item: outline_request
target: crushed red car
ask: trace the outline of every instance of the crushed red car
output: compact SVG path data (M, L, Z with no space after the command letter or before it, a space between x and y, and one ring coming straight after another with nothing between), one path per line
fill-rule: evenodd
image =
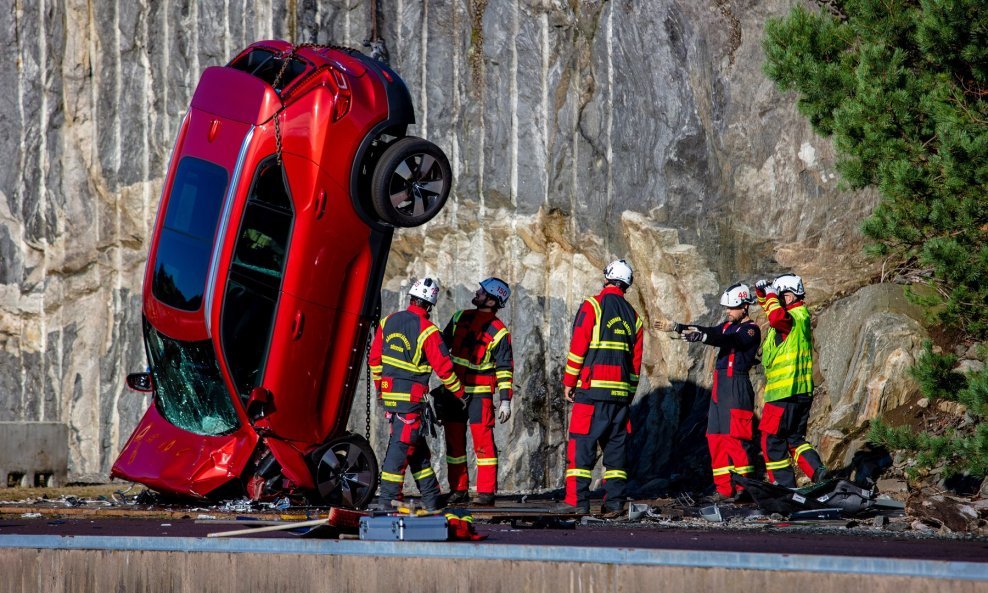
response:
M360 508L368 503L377 489L378 464L368 441L346 429L372 325L377 316L382 279L394 228L421 225L440 211L450 194L451 172L447 157L433 142L405 135L415 118L410 94L400 77L387 66L353 49L327 46L294 46L280 40L253 43L225 66L205 69L178 134L150 244L143 290L143 332L149 371L128 376L129 387L153 394L152 403L118 457L110 476L143 484L165 495L220 499L247 495L254 499L301 493L316 502Z

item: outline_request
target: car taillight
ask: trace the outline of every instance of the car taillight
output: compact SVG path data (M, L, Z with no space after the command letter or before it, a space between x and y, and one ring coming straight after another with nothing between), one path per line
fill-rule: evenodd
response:
M345 77L340 71L333 69L332 71L337 86L337 90L335 96L335 106L332 118L332 121L337 121L343 117L349 112L351 104L351 92L349 88Z

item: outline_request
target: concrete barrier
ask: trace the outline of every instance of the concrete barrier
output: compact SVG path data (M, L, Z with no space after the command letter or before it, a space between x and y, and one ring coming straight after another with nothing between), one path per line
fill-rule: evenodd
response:
M0 422L0 488L13 487L57 487L65 484L68 470L68 428L66 424L50 422Z
M677 591L767 593L866 591L870 593L905 593L914 592L971 593L988 591L988 571L983 564L933 561L714 552L447 543L437 544L271 539L123 538L35 536L0 536L0 572L3 576L3 590L48 593L123 591L149 593L249 593L275 591L298 593L337 591L352 593L427 593L431 592L498 593Z

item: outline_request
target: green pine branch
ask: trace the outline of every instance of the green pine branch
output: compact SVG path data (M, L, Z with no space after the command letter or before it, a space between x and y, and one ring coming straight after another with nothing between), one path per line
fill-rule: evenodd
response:
M873 243L867 251L891 261L914 262L931 273L918 281L929 286L923 304L930 307L933 321L978 341L988 337L988 239L988 93L988 13L981 0L844 0L824 4L815 12L797 5L786 18L768 20L764 44L766 73L781 90L795 94L797 107L818 133L832 139L838 155L837 166L843 181L850 188L877 187L882 200L861 228Z

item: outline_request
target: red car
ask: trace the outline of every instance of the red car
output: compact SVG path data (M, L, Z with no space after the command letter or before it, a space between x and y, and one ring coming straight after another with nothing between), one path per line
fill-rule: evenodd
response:
M352 49L268 41L253 44L225 66L205 69L179 131L150 245L143 292L143 327L149 372L129 375L129 387L153 394L153 402L116 460L111 476L143 484L163 494L215 499L248 496L254 499L301 493L317 502L361 508L376 494L378 463L366 439L345 430L381 292L380 288L394 227L422 225L442 208L450 192L451 172L448 160L435 144L405 134L414 117L410 94L402 80L385 65Z

